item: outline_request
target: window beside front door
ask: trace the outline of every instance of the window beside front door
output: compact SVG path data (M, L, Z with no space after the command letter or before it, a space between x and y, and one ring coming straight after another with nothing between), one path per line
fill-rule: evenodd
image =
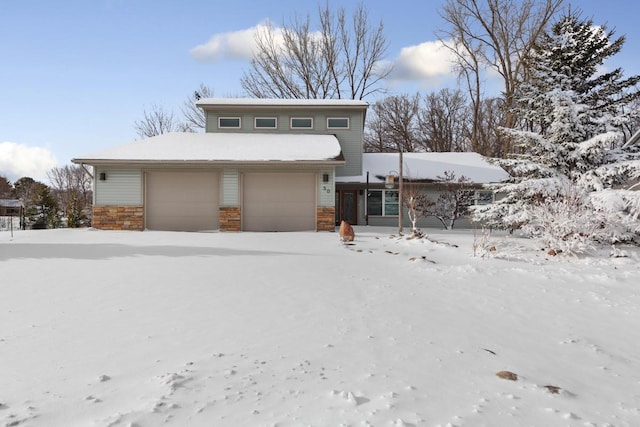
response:
M375 216L397 216L399 211L399 203L398 190L369 190L367 197L367 203L368 215Z

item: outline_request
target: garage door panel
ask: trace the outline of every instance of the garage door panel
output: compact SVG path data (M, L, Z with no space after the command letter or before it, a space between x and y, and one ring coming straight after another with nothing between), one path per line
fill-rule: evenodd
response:
M315 230L316 191L316 177L315 173L247 173L244 177L244 194L243 213L244 229L248 231L294 231Z
M155 171L147 173L147 193L146 200L147 228L157 230L196 231L217 229L219 225L218 217L219 201L219 178L216 172Z

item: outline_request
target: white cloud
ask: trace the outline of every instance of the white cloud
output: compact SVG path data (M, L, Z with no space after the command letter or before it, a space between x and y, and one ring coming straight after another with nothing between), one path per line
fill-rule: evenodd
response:
M397 57L392 61L383 61L376 66L382 68L392 66L393 70L387 81L392 85L410 83L425 87L437 86L446 80L454 77L453 66L453 54L439 41L428 41L420 44L402 48ZM231 59L250 60L256 48L255 37L257 33L265 31L270 27L274 32L276 44L283 43L282 28L273 26L266 21L250 28L230 32L215 34L205 43L194 47L189 51L192 57L198 61L205 62L212 62ZM313 36L320 37L319 33Z
M57 166L57 161L54 155L49 149L41 147L33 147L13 142L0 142L0 175L4 176L9 180L13 182L22 177L30 177L35 180L47 183L46 172Z
M413 82L423 86L432 86L446 79L454 77L453 66L453 54L439 41L430 41L419 44L402 48L398 56L393 62L393 71L388 80L393 84L398 84L408 82Z
M247 29L230 32L215 34L206 43L193 47L190 51L191 56L197 60L203 62L213 62L223 59L236 59L247 60L251 59L256 45L255 40L256 32L263 31L268 27L268 23L262 23Z

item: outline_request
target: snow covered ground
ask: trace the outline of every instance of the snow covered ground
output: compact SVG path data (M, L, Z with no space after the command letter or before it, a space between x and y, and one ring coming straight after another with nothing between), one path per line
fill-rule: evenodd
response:
M90 229L31 231L0 232L0 426L639 426L640 420L640 252L635 248L621 248L626 256L611 257L608 250L590 257L550 257L532 242L512 236L495 236L474 254L471 231L430 232L430 240L397 238L391 229L357 227L354 245L341 245L337 233L221 233L109 232ZM496 376L499 371L516 373L517 382Z

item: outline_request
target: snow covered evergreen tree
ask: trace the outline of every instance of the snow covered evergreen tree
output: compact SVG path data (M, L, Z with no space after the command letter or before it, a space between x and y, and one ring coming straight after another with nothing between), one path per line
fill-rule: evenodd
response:
M33 228L43 229L41 228L57 228L60 224L60 217L58 211L58 206L56 200L51 194L49 187L39 182L34 183L35 190L26 213L30 224Z
M625 79L620 68L606 73L600 72L606 59L620 51L625 37L612 40L613 32L608 32L604 26L595 26L591 20L581 20L578 14L570 13L554 25L550 34L545 34L530 58L530 79L520 84L513 113L523 121L522 129L503 129L520 150L513 158L496 160L512 175L512 180L499 190L506 196L491 205L477 208L474 217L491 225L513 229L522 228L533 236L540 236L543 230L557 230L547 235L548 244L565 247L576 252L587 249L588 245L567 245L568 240L587 237L592 240L613 242L632 239L640 234L638 193L624 188L626 184L640 176L640 153L637 147L624 146L623 126L637 119L637 109L624 108L640 96L637 86L640 75ZM568 199L573 204L580 203L580 216L572 209L565 209ZM603 199L617 199L618 208L614 213ZM549 222L562 222L571 227L555 228Z

